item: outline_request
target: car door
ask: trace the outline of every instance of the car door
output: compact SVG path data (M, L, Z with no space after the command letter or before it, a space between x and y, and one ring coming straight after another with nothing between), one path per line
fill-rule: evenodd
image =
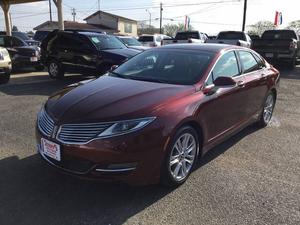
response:
M74 65L76 67L82 72L87 72L91 71L96 70L97 66L97 62L98 52L97 50L90 41L89 39L82 35L77 35L71 38L73 39L70 42L70 47L69 47L72 52L72 57L71 61Z
M206 81L205 88L212 88L213 92L207 93L205 97L205 103L201 106L202 109L198 116L199 116L200 124L205 124L205 131L207 144L213 142L229 131L237 127L243 123L245 116L243 108L244 95L243 88L243 77L241 74L240 66L235 51L229 51L221 56L216 63ZM225 77L223 76L232 77L238 85L216 87L212 82L219 77Z
M244 105L246 114L247 112L247 117L254 117L260 112L266 95L268 90L267 82L267 78L270 72L266 67L261 58L256 53L244 50L238 50L239 59L241 63L242 69L242 73L244 77L245 86L244 90L246 94L245 97L245 102L248 103Z

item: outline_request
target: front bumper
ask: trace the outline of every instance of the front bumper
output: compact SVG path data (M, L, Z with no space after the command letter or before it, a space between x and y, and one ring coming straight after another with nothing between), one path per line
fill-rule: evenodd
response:
M163 139L158 140L161 135L159 129L146 132L142 134L134 133L126 135L126 138L120 136L108 139L96 140L84 145L69 145L63 144L56 140L48 137L45 137L37 128L36 135L38 151L41 156L47 163L63 172L80 177L88 179L98 180L106 182L123 182L132 185L140 185L153 184L159 182L161 164L164 156L163 145ZM57 161L45 155L41 148L41 138L44 138L60 145L61 153L61 161Z
M42 65L40 59L39 55L38 57L34 56L33 57L17 55L18 56L14 56L12 59L13 64L14 68L17 67L23 67L38 66Z

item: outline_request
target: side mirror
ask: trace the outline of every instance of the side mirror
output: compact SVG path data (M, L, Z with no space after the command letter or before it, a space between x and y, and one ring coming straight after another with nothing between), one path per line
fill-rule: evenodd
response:
M220 77L219 77L213 82L215 86L231 86L236 85L236 82L230 77L226 77L222 76Z
M112 65L110 70L112 71L118 68L119 65Z

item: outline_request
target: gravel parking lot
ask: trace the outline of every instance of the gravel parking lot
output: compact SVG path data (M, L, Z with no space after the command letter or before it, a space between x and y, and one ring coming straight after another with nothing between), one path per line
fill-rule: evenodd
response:
M16 224L41 225L58 225L141 224L226 224L230 225L257 224L289 224L300 225L300 219L300 65L294 71L282 70L282 77L274 117L269 127L259 130L252 126L247 128L224 143L210 151L201 162L185 184L174 190L166 189L158 186L138 187L129 187L125 185L107 184L96 182L85 181L62 174L46 165L37 155L34 131L36 113L49 95L67 85L85 78L80 76L68 77L64 81L50 80L45 72L17 74L13 75L10 84L0 86L0 125L1 129L0 142L0 224L5 225Z

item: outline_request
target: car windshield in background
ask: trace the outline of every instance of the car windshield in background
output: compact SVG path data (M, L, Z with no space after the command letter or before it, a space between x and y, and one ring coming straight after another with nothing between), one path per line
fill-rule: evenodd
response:
M190 38L195 39L199 39L200 37L199 38L199 33L197 32L179 32L181 33L177 33L175 39L180 40L186 40Z
M118 76L123 78L147 81L174 84L187 85L191 85L196 83L202 76L207 67L210 63L214 55L212 53L195 51L189 50L180 50L163 49L159 50L152 50L144 52L134 57L119 67L110 74L112 76Z
M228 40L232 39L243 40L244 38L243 33L239 32L222 32L218 35L218 39L230 39Z
M267 31L263 33L262 38L263 39L297 39L297 38L294 32L293 31L283 30L274 30L270 31Z
M30 39L26 33L20 32L14 32L12 33L14 37L17 37L23 40L30 40Z
M124 43L128 46L141 46L141 43L135 39L133 38L120 38L123 42Z
M127 47L119 40L116 37L103 35L96 35L92 36L93 35L89 36L90 39L93 43L99 50L114 49L123 49Z
M37 41L42 41L45 37L46 39L46 36L51 32L47 31L36 31L35 35L34 35L33 39Z
M153 36L142 36L140 37L139 37L138 41L141 42L153 42L154 40Z

